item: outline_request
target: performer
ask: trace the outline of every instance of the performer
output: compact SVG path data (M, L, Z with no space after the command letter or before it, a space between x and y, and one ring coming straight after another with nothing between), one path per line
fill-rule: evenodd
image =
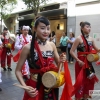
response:
M0 38L0 59L1 59L2 47L2 42ZM0 83L2 82L1 75L2 77L1 70L1 66L0 69ZM0 90L1 91L2 91L1 87ZM1 63L1 62L0 61L0 63Z
M22 29L20 30L22 34L18 34L16 37L15 48L16 49L19 51L18 53L22 51L21 50L25 44L26 45L28 43L30 43L32 39L32 37L33 36L29 35L28 34L30 27L28 26L24 26L20 28ZM25 63L22 68L22 74L24 79L26 80L29 74L29 68L27 60L26 59ZM13 57L16 58L16 55ZM17 55L18 55L19 54L17 54Z
M95 82L98 82L98 80L95 74L95 71L91 62L87 61L87 55L90 53L96 53L100 51L100 49L97 48L92 37L91 38L89 34L91 30L91 27L89 22L88 22L81 22L80 24L81 28L81 32L82 34L78 36L73 44L73 45L70 52L72 56L76 59L75 68L75 70L76 82L75 82L73 94L75 93L76 100L89 100L87 99L91 97L91 95L89 95L89 90L94 90L94 86ZM77 52L78 56L75 55L75 49L77 49Z
M24 86L29 88L29 90L25 90L25 94L23 100L54 100L58 100L58 88L49 90L43 86L42 81L41 83L41 78L44 72L51 70L57 71L58 69L54 64L53 62L55 61L58 66L60 62L65 62L66 60L66 56L62 54L59 58L59 56L57 52L57 50L54 43L52 42L47 41L48 37L50 33L50 22L46 18L41 16L36 19L34 27L34 36L33 34L31 45L30 43L25 45L21 53L21 55L17 65L16 70L15 72L18 79L20 83ZM21 68L24 63L26 60L27 59L28 59L28 63L30 68L30 79L25 83L23 80L21 72ZM43 59L42 61L40 60ZM47 90L48 92L45 91ZM54 57L54 61L53 59Z
M1 57L1 66L4 70L5 72L6 70L6 58L7 56L7 61L8 71L12 71L11 66L11 58L12 56L11 51L11 47L10 40L13 44L14 40L9 36L8 31L8 29L6 28L4 28L3 31L1 38L3 45Z

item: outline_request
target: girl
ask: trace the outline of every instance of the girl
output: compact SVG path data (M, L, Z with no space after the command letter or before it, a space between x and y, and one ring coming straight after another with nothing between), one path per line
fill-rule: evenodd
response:
M17 55L21 52L21 50L25 44L26 45L28 43L30 43L32 39L32 37L33 36L29 35L28 34L30 27L28 26L24 26L26 25L22 26L20 31L21 31L22 34L20 34L16 36L15 49L19 50L19 51L13 58L16 63L15 59L18 57ZM26 59L25 63L22 68L22 74L24 79L27 80L27 76L28 77L30 73L29 72L29 68L27 60Z
M40 17L36 19L34 27L34 31L35 31L33 36L31 44L30 43L26 45L25 45L23 49L19 60L17 65L15 73L19 81L23 86L27 86L29 89L30 90L25 90L25 94L23 100L29 100L31 96L32 97L34 98L31 100L48 100L46 99L58 100L58 89L54 89L49 91L48 89L43 86L41 82L41 78L44 72L51 70L59 70L58 69L53 63L53 57L55 61L58 66L60 62L64 62L66 60L66 56L65 55L59 56L56 49L55 44L52 42L47 41L48 37L50 33L50 22L44 17ZM24 63L26 59L28 59L28 63L30 68L30 79L25 83L23 80L21 72L21 68ZM54 66L53 69L52 68L52 66ZM42 62L41 60L42 58ZM47 91L49 92L46 92Z
M81 100L82 97L82 100L88 100L89 96L90 98L89 91L89 90L93 90L94 88L95 81L96 82L98 82L98 80L95 74L95 72L91 62L87 61L87 54L91 53L95 53L92 51L94 50L98 51L96 52L100 51L100 49L97 48L92 37L90 37L90 34L89 36L91 29L91 27L89 22L81 22L80 24L81 28L81 32L82 34L78 36L73 44L73 45L70 52L72 56L76 59L75 70L76 82L74 86L75 89L73 94L75 93L76 100ZM78 56L75 55L75 49L77 49Z

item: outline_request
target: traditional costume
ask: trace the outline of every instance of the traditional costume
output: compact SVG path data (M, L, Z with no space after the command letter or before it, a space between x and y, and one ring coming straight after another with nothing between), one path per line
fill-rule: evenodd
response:
M17 35L16 38L15 45L15 49L19 50L17 54L13 57L14 62L17 62L19 58L22 48L25 44L30 43L32 39L32 36L27 34L25 37L22 33L21 35ZM22 68L22 74L24 77L28 77L27 76L29 73L29 68L27 60L26 59L25 63ZM23 26L23 31L25 29L29 30L29 26Z
M1 56L1 66L4 70L5 72L6 70L6 58L7 56L7 60L8 72L9 70L12 71L11 66L11 56L12 58L11 49L11 45L9 41L10 37L9 36L7 32L7 34L3 33L1 39L1 40L3 44L3 46Z
M58 70L59 69L55 66L54 61L54 52L52 50L44 51L40 51L40 49L38 45L39 44L44 45L46 44L38 40L36 42L35 40L34 46L35 50L34 48L34 59L35 63L34 64L31 58L32 54L31 53L28 57L28 62L30 69L30 77L29 81L28 79L26 83L27 85L37 89L38 91L38 95L35 97L31 98L27 93L28 92L25 92L23 100L58 100L59 95L58 92L59 94L58 90L60 89L56 88L53 88L49 89L44 86L43 85L41 81L42 75L46 72L50 71L54 71L57 72ZM65 85L61 98L61 100L71 100L72 83L71 81L70 74L68 68L67 61L65 64L64 62L65 73L68 73L66 74L65 75Z
M94 90L94 85L97 81L98 83L98 80L95 74L94 75L95 71L93 67L92 63L87 60L87 55L90 54L95 54L96 52L93 48L92 42L91 41L87 41L87 44L85 38L82 34L81 38L82 36L83 43L78 45L77 50L78 54L78 58L85 63L84 66L80 67L79 63L76 61L75 66L75 72L76 82L74 86L74 91L72 95L75 93L76 100L80 100L81 98L85 96L86 97L88 98L92 96L89 95L89 90ZM90 78L92 79L89 79Z

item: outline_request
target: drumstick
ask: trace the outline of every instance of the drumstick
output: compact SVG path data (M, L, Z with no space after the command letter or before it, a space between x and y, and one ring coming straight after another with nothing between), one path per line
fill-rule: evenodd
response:
M17 83L13 84L13 85L24 89L29 90L29 88L25 86L23 86Z
M59 68L58 75L59 77L63 64L64 63L61 63Z

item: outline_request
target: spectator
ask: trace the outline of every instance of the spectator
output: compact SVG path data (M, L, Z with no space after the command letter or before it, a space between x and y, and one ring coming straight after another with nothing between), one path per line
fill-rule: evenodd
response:
M69 38L67 37L65 31L64 33L63 31L62 36L60 39L60 48L62 52L66 52L67 45Z
M67 42L69 42L68 45L68 62L73 63L73 59L74 60L70 53L70 50L74 41L75 41L74 33L70 33L70 37L69 40L71 40ZM70 41L71 41L71 42L70 43Z

